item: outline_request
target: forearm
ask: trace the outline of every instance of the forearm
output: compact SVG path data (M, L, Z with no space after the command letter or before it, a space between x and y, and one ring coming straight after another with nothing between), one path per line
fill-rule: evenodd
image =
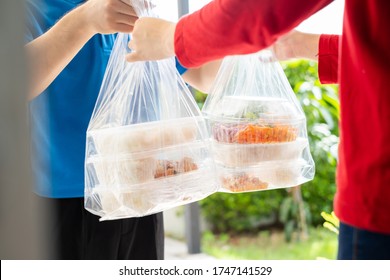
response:
M182 77L188 84L197 89L205 93L209 93L209 92L218 72L222 61L218 59L217 61L213 61L205 64L198 68L189 69L184 73Z
M309 1L299 0L290 1L284 0L265 0L261 1L257 0L248 0L244 3L238 0L216 0L211 2L203 8L196 12L181 19L177 24L175 34L175 52L181 64L187 67L196 67L208 61L215 60L231 54L243 54L258 51L271 45L281 36L296 26L311 15L331 2L330 0Z
M293 49L294 53L294 57L299 58L309 59L311 60L318 61L318 46L320 35L318 34L307 34L299 33L301 34L296 37L296 42L295 46L297 46Z
M30 86L29 87L29 100L41 94L60 73L65 67L69 63L85 44L95 33L93 29L86 19L89 17L85 16L87 12L82 5L66 15L48 31L25 46L29 67Z
M300 58L313 60L318 62L319 42L320 34L303 33L295 30L283 36L271 46L278 60L284 60Z

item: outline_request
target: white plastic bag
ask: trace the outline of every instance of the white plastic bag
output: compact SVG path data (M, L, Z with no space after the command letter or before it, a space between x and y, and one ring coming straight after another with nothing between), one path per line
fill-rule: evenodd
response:
M217 166L217 174L221 192L241 192L290 187L298 185L313 179L314 173L314 163L310 153L306 127L306 119L303 111L280 65L268 49L255 54L228 57L224 59L213 86L202 110L207 120L212 139L214 156Z
M131 36L127 34L118 34L108 65L96 105L87 132L85 175L85 208L104 220L144 216L202 199L216 191L215 170L210 153L210 143L205 122L196 103L175 67L174 59L147 62L127 63L124 56L129 52L127 45ZM149 1L133 0L132 4L139 16L152 16Z

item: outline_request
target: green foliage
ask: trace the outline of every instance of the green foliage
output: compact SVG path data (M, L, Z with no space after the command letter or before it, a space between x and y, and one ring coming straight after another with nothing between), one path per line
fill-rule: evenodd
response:
M193 90L191 90L200 109L202 109L204 103L207 97L207 94L204 93L194 88L191 89Z
M285 240L288 242L292 241L294 233L298 233L305 234L304 229L300 228L302 225L303 221L301 221L300 204L294 200L293 196L288 196L283 199L282 203L279 208L279 219L284 225ZM307 203L303 202L302 206L302 210L305 217L305 223L310 223L311 215ZM297 237L298 241L300 238L300 234L298 234Z
M323 220L319 213L332 211L332 204L335 191L335 174L337 155L339 113L340 109L337 91L337 87L332 85L321 85L318 79L316 63L303 60L299 60L282 64L287 77L302 106L307 118L307 126L311 152L316 165L316 174L313 180L301 186L302 196L305 203L305 212L313 225L321 225ZM247 232L254 231L261 226L272 222L284 222L286 231L291 235L297 224L297 209L285 189L238 194L231 194L217 193L201 201L201 205L203 213L215 232ZM195 98L201 108L206 96L195 90Z
M262 231L257 235L245 235L235 236L217 235L211 232L205 232L202 237L202 250L206 253L218 259L257 260L303 260L326 259L335 259L337 254L337 236L333 233L321 227L309 229L309 238L296 242L286 242L283 232L273 231Z
M278 220L277 219L276 212L281 204L286 191L284 190L276 190L272 191L265 191L233 194L225 193L217 193L199 202L200 204L204 215L209 222L211 227L214 232L229 232L233 233L252 232L263 226L268 226Z
M308 134L311 152L316 165L316 173L314 179L302 186L302 196L307 203L312 215L312 221L314 225L318 225L322 223L322 219L318 213L324 212L331 212L333 208L332 204L335 191L335 176L337 156L338 136L338 124L340 107L338 97L338 90L336 86L332 85L321 85L318 79L317 70L317 63L301 60L283 64L284 70L289 81L300 102L303 109L306 115L307 121Z

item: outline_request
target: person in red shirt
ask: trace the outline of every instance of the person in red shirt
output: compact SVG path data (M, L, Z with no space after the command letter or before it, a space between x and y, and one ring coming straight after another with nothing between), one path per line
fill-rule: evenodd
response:
M337 190L334 201L335 213L341 221L339 239L338 259L390 259L390 146L388 142L390 138L390 97L388 85L390 58L390 36L384 36L383 28L390 25L390 2L375 0L345 0L345 6L342 36L336 40L323 37L319 43L320 50L333 53L336 48L339 57L336 75L329 72L332 65L326 59L320 63L320 75L324 70L331 82L339 82L341 111L339 154L337 172ZM183 17L176 25L158 19L142 18L136 23L130 47L135 51L127 56L128 61L161 59L175 54L182 65L186 67L198 67L206 62L222 58L227 55L252 53L270 46L280 37L295 27L301 22L331 2L327 0L310 1L300 0L215 0L193 14ZM339 41L339 46L335 46L335 41Z

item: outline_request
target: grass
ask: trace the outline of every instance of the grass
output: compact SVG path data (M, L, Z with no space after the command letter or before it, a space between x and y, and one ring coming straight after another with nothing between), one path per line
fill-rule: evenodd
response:
M204 233L202 240L202 250L206 253L219 259L225 259L254 260L258 259L265 260L304 260L327 259L335 259L337 251L337 235L324 228L312 228L309 233L309 237L305 240L298 241L286 242L284 237L284 233L280 231L262 231L256 236L230 236L226 234L218 235L214 235L209 232Z

